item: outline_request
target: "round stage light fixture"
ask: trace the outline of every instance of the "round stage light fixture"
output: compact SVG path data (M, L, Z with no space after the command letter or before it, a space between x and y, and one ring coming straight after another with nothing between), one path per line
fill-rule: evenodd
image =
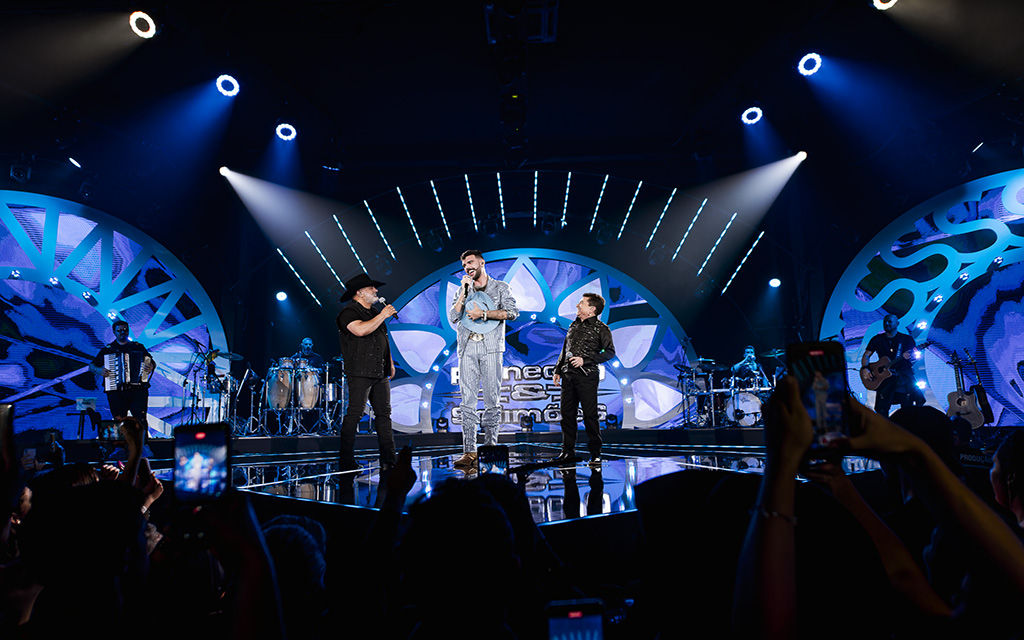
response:
M286 123L277 125L276 132L279 138L286 141L294 139L297 135L297 131L294 126Z
M152 18L144 12L140 11L131 12L129 19L132 30L141 38L148 39L156 35L156 25Z
M796 154L796 159L801 162L805 161L808 157L808 155L806 151L801 151Z
M890 8L895 5L898 0L873 0L873 5L876 9L884 11Z
M281 302L286 301L288 297L286 293L282 291L279 291L276 295L276 299Z
M798 65L798 70L801 75L808 76L812 75L820 69L822 63L820 55L816 53L807 53L800 61Z
M762 118L763 114L762 110L758 107L750 107L743 112L741 116L742 122L747 125L751 125L757 123Z
M922 380L918 380L916 384L919 389L925 389L927 385L926 381Z
M226 177L230 171L226 166L222 166L219 170L220 175L224 176Z
M240 89L239 83L232 76L224 74L218 77L216 81L216 88L224 95L230 97L237 95Z
M781 280L778 278L773 278L769 280L769 286L773 288L778 288L781 284Z

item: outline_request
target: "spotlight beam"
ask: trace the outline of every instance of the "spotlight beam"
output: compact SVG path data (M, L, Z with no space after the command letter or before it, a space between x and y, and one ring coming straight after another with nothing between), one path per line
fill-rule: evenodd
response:
M655 225L645 246L645 250L650 247L650 245L668 209L678 189L674 188L669 197Z
M568 201L570 189L572 172L570 171L567 176L566 188L565 192L563 208L563 213L561 221L561 227L564 228L567 224L567 213Z
M693 228L704 207L708 203L708 198L705 198L698 209L685 233L680 241L674 254L673 253L672 261L674 261L691 231Z
M305 234L332 274L343 288L344 284L330 263L317 244L308 231L306 231Z
M734 212L728 223L725 226L723 230L711 249L697 273L699 277L708 263L737 216L739 212Z
M316 303L322 308L322 304L315 295L292 264L288 259L280 248L277 248L277 251L287 265L302 285L307 291Z
M396 190L400 198L401 202L413 231L417 243L420 248L423 246L419 235L403 196L400 187L396 187Z
M370 216L373 223L376 228L392 259L396 259L395 255L388 242L373 213L366 200L363 200L364 204Z
M501 217L502 224L502 228L505 229L506 227L506 221L501 180L500 172L496 172L497 183L499 202Z
M596 222L600 205L603 198L603 195L609 178L609 174L606 174L599 194L590 226L588 233L592 231Z
M344 229L339 220L336 214L332 217L343 236L364 273L368 273L366 268Z
M634 205L643 183L643 181L640 181L637 187L624 219L617 237L616 240L620 239L623 232L627 223Z
M747 260L763 236L765 232L761 231L750 248L744 256L727 282L720 295L724 295L744 264Z
M468 198L474 230L474 231L478 232L479 231L476 217L475 212L470 184L468 178L468 174L464 174L465 183L467 191Z

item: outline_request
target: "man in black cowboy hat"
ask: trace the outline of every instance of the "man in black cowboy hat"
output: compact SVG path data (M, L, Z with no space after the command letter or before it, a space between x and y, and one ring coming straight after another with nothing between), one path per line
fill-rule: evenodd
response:
M387 304L378 312L371 307L379 301L377 287L386 283L373 280L364 272L349 280L345 293L341 296L340 302L349 301L336 318L348 389L349 404L341 428L340 458L341 470L359 469L354 457L355 432L368 400L373 408L382 470L390 469L395 464L396 456L392 426L389 382L395 373L385 321L398 313L393 305Z

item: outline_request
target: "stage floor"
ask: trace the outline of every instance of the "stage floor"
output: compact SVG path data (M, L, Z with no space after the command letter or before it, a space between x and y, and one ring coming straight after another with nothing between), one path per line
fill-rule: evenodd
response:
M755 445L724 446L716 445L626 443L604 446L601 465L589 465L585 458L574 464L559 464L552 461L560 450L560 442L522 442L509 444L509 477L524 486L535 523L546 523L634 511L634 488L645 480L687 469L716 469L758 474L763 468L763 447ZM337 452L283 453L255 454L235 456L233 484L240 489L306 500L369 507L376 507L382 498L382 475L375 451L362 449L357 456L362 468L351 472L339 472ZM418 478L408 496L407 504L428 495L441 483L450 479L466 479L481 473L476 469L454 468L453 463L462 455L461 448L448 444L414 446L412 465ZM847 458L848 471L855 472L877 468L877 463L861 458ZM170 481L170 468L157 472Z

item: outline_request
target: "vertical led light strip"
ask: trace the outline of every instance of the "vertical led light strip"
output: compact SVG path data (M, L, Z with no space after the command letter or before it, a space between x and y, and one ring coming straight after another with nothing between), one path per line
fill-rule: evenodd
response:
M567 180L563 208L563 213L561 221L561 227L565 227L567 224L567 213L568 201L570 189L572 172L570 171L567 176Z
M413 231L417 242L420 248L422 248L422 243L419 235L412 218L401 191L400 187L396 187L396 190L400 198L401 202Z
M598 215L598 212L609 177L606 173L599 195L590 226L588 233L592 231L596 222L596 219Z
M505 229L506 227L506 221L504 205L503 198L502 186L501 181L500 172L496 173L497 178L497 182L499 201L500 210L501 214L502 228Z
M536 229L537 223L538 192L538 180L539 172L535 170L534 183L533 206L533 225Z
M449 239L452 238L439 198L438 194L435 187L432 179L430 183L437 204L438 210L442 220L446 233Z
M396 259L395 255L392 250L377 221L373 213L366 200L364 200L364 204L380 236L392 258Z
M672 201L677 190L675 187L670 195L656 224L653 229L645 247L646 250L650 245Z
M306 231L305 234L315 249L336 279L342 286L344 289L344 284L328 260L312 237L308 231Z
M698 218L702 211L708 200L709 199L705 198L699 208L692 220L688 228L684 234L671 260L674 261Z
M368 273L366 268L341 224L336 214L333 217L339 229L364 273Z
M738 214L734 212L734 213L716 241L712 247L708 255L703 263L697 273L698 277L701 274L727 232Z
M618 235L616 239L620 239L626 225L630 216L631 212L641 188L644 181L640 181L635 192L632 200L627 211Z
M474 230L478 232L478 226L474 208L472 195L470 185L468 179L468 174L464 174L465 182L467 190L468 198Z
M724 295L746 261L747 260L765 232L761 231L752 245L739 264L730 278L727 282L720 295Z
M302 285L318 305L322 307L322 304L311 290L288 259L280 248L277 248L278 253Z

